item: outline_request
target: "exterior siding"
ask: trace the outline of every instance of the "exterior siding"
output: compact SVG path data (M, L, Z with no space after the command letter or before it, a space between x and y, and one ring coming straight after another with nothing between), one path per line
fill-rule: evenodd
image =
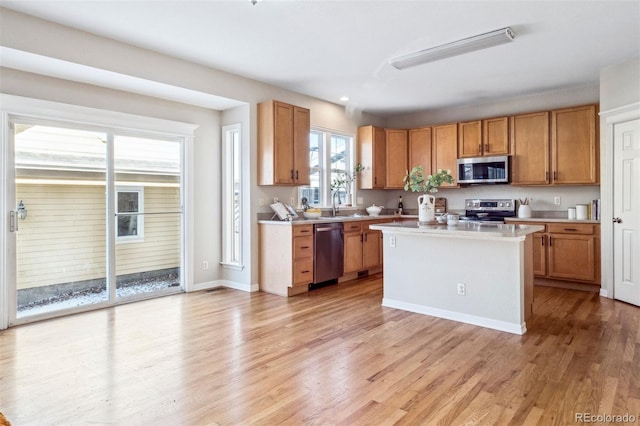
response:
M23 200L28 212L27 218L20 221L17 235L17 290L29 288L104 278L106 274L106 207L104 186L89 185L17 184L17 200ZM140 241L120 242L116 243L116 274L124 275L180 266L180 216L176 214L144 216L144 239ZM144 208L147 213L167 211L178 212L180 207L179 189L174 187L159 187L153 186L144 188Z

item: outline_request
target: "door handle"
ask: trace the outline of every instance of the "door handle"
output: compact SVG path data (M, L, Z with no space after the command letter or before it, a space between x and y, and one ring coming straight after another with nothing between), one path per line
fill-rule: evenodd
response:
M9 214L9 230L10 232L14 232L18 229L16 229L16 224L17 224L15 211L10 211Z
M614 217L612 220L613 223L622 223L622 219L619 217Z

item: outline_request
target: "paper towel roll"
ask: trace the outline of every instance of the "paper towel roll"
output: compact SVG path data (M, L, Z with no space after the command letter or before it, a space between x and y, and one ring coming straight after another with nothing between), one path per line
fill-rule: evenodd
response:
M576 205L576 219L579 220L585 220L587 219L588 207L586 204L580 204Z

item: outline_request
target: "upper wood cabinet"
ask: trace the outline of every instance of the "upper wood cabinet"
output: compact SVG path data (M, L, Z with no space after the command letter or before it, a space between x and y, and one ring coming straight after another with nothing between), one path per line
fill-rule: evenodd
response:
M361 172L357 181L360 189L373 189L384 188L385 184L386 170L386 134L384 129L373 126L363 126L358 129L357 146L358 144L358 161L364 168Z
M423 128L413 129L409 130L409 145L408 170L416 166L423 166L424 172L427 175L432 173L432 131L431 127L427 127Z
M310 110L278 101L266 101L258 104L258 185L306 185L310 184L309 169L309 145L310 123Z
M598 184L598 151L596 129L596 105L591 105L551 111L551 156L552 182L558 184Z
M549 112L539 112L528 114L518 115L511 117L511 158L512 184L529 185L540 185L549 183Z
M445 183L441 186L457 186L457 167L458 127L456 123L437 126L432 127L432 138L433 150L432 173L440 169L449 170L454 179L454 184L449 184Z
M484 156L507 155L509 152L509 144L508 121L508 117L499 117L501 118L486 119L481 121L463 122L459 123L458 128L458 158Z
M598 141L597 134L596 105L583 106L529 114L518 115L511 118L511 126L512 184L518 185L573 184L598 184Z
M386 129L386 180L385 189L403 189L404 185L403 180L407 170L408 152L408 130Z

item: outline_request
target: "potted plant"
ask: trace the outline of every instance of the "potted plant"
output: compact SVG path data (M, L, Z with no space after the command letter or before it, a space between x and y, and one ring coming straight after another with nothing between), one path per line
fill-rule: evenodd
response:
M454 180L450 170L437 169L437 173L425 176L423 166L414 166L405 176L403 180L405 191L432 193L437 192L439 187L444 183L454 184ZM435 218L435 196L426 194L418 197L419 222L432 222Z
M344 190L345 196L346 196L345 205L351 205L351 191L353 184L357 179L358 174L364 169L364 165L363 167L359 162L352 173L343 172L339 172L336 178L334 178L331 184L331 191L337 193L339 204L341 204L340 195L341 190Z

